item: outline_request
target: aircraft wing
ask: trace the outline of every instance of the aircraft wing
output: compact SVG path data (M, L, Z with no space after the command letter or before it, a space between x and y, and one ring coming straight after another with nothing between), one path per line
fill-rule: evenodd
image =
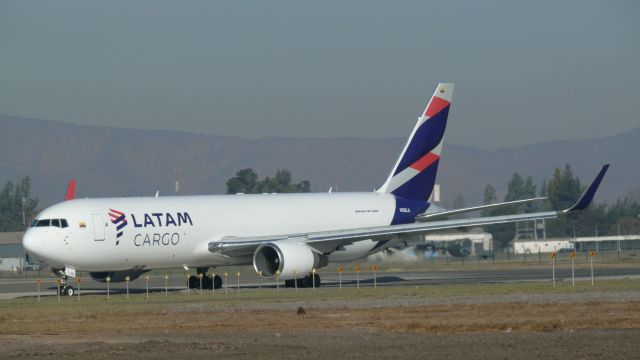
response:
M466 219L446 220L406 224L331 231L326 231L303 234L286 234L262 237L244 238L224 238L219 241L209 242L208 247L209 251L230 256L245 256L253 253L258 246L265 243L288 239L303 242L319 253L327 254L336 251L345 246L361 240L369 240L378 241L377 247L387 247L390 240L400 239L404 236L413 236L446 229L466 227L542 219L550 219L566 213L583 210L590 204L609 166L605 164L596 177L573 206L565 210L522 214L517 214Z
M452 210L448 210L434 213L427 213L416 217L416 221L428 221L435 218L442 217L464 213L495 208L500 207L511 205L520 204L537 201L548 199L545 197L537 197L535 198L525 199L505 202L478 206L459 209Z

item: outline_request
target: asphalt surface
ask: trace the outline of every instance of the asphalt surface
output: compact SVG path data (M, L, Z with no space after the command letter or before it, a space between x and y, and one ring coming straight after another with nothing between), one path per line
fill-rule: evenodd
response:
M372 272L362 272L358 274L353 272L337 273L326 273L320 272L322 287L340 287L373 286L374 282L379 286L416 286L457 284L499 283L529 281L552 281L552 268L522 268L520 269L479 269L440 271L406 272L382 272L376 273L375 280ZM19 278L18 274L15 279L0 279L0 300L37 295L38 289L35 278ZM157 276L149 272L148 287L150 292L167 291L186 291L186 278L179 275L170 275L167 280L162 274ZM595 279L613 278L640 277L640 267L611 267L605 268L599 267L594 270ZM260 280L254 275L244 276L240 275L239 288L276 287L275 281L267 280ZM106 293L108 285L88 278L82 278L80 285L81 292L85 294L94 293ZM40 285L40 295L45 296L56 296L56 286L55 278L48 277L43 279ZM131 294L147 292L147 280L143 276L129 283L129 290ZM563 268L555 270L557 281L571 281L571 269ZM123 294L127 292L127 283L111 283L108 290L113 294ZM590 279L590 268L580 268L575 270L575 276L576 280ZM235 290L238 285L238 279L235 273L228 276L226 286ZM74 288L78 289L78 284L74 279L70 278Z

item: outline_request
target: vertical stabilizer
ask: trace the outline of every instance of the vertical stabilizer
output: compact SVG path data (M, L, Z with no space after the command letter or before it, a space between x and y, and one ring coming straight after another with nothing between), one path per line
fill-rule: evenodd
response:
M68 184L64 199L66 201L75 199L75 195L76 181L75 179L71 179Z
M426 201L432 193L442 149L444 135L453 94L454 84L450 83L440 83L418 120L402 152L385 183L376 191L390 193L399 197L412 200Z

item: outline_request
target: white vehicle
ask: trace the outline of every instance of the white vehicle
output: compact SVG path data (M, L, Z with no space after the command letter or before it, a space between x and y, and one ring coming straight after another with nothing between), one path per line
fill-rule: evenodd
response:
M202 287L221 287L221 278L207 278L206 273L210 267L253 264L255 271L265 278L286 280L290 287L296 280L300 286L310 286L313 275L318 286L321 280L312 270L326 266L330 262L355 260L389 248L406 236L424 234L436 230L556 217L564 211L558 211L456 220L433 220L438 214L434 214L428 201L434 185L453 91L453 84L443 83L438 85L434 94L421 114L401 154L384 184L376 192L146 197L122 198L75 199L75 181L70 182L64 202L52 206L41 212L24 235L23 244L30 254L49 264L63 280L63 294L73 294L73 288L67 282L67 276L74 276L76 270L89 272L95 280L116 282L135 278L152 269L181 267L197 269L197 273L205 274ZM591 185L574 206L564 212L580 210L588 206L607 168L606 164ZM190 287L199 287L200 280L193 275ZM454 213L477 210L478 207L447 212ZM415 222L419 215L422 222Z

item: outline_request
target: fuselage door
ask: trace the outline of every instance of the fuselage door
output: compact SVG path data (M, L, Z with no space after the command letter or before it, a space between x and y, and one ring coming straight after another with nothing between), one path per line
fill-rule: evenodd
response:
M97 241L104 241L105 239L105 223L101 215L99 214L92 214L93 229L94 235L94 240Z

